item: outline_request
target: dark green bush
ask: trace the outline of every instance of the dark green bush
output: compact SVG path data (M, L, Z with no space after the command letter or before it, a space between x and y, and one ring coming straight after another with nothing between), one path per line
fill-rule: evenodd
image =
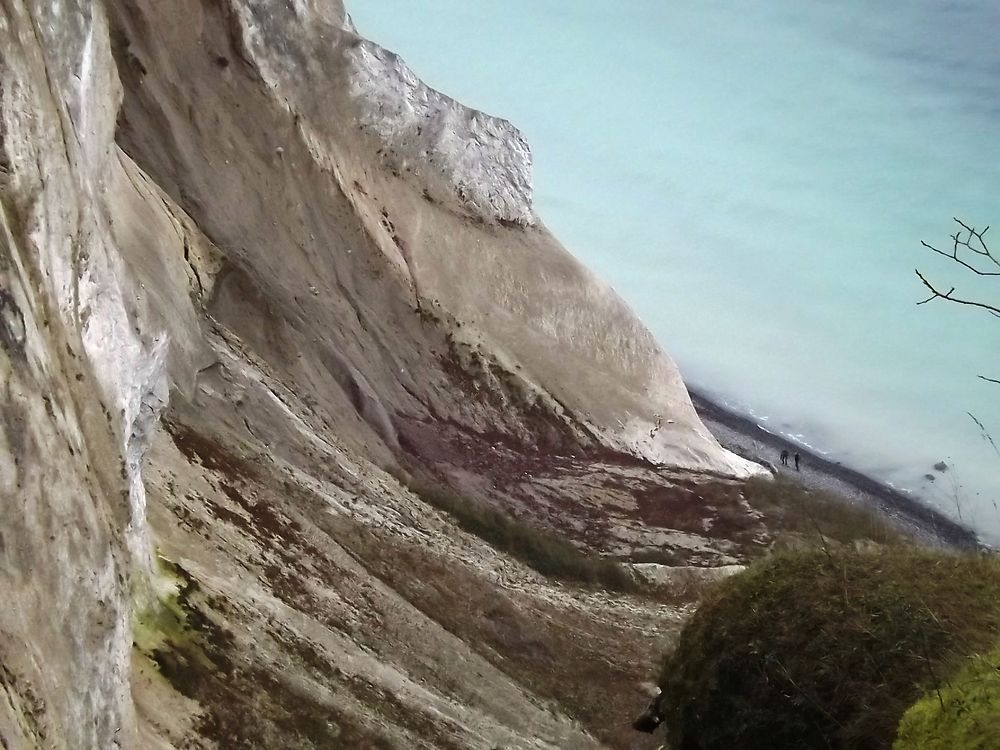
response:
M1000 632L1000 564L995 557L953 555L899 547L868 553L810 551L780 554L761 562L716 588L685 628L675 652L666 659L662 672L659 712L666 725L671 746L680 750L801 750L815 748L882 750L891 746L902 714L918 697L947 676L962 657L992 645Z

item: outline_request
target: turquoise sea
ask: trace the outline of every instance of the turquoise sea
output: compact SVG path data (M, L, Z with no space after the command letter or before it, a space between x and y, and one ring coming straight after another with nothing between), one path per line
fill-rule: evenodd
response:
M1000 544L1000 455L970 417L970 412L1000 441L1000 387L976 377L1000 377L1000 318L941 302L917 307L924 295L914 268L970 297L1000 303L1000 279L977 279L920 247L921 239L949 249L956 215L980 228L997 223L995 248L1000 252L1000 8L996 0L841 0L826 2L727 0L476 0L348 0L360 32L401 54L426 82L471 106L510 119L524 131L533 148L538 212L566 245L625 296L679 364L690 386L825 455L906 490L975 526L988 540Z

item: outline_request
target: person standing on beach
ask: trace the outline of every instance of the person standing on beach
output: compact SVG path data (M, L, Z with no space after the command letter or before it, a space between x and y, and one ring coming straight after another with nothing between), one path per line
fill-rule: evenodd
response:
M800 455L797 451L794 455L794 459L795 469L796 471L800 471Z
M782 465L788 465L789 451L787 450L782 450L780 456L780 460Z

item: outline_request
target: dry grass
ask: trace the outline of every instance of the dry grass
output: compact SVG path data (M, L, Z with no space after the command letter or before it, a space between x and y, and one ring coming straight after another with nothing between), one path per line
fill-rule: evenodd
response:
M511 555L543 575L614 591L637 592L638 586L632 574L616 561L595 554L582 551L568 541L553 534L530 525L500 511L459 495L439 484L426 480L411 480L407 482L409 488L425 502L451 516L462 529L482 539L498 550Z
M752 479L746 484L745 497L752 508L763 514L765 526L779 548L808 546L821 548L843 546L867 541L882 545L896 545L904 543L905 538L891 526L877 510L853 504L845 498L832 493L807 489L800 484L784 477L772 479Z
M662 649L670 628L655 634L606 620L582 607L560 607L498 587L495 581L438 556L425 547L387 538L377 538L343 518L328 518L323 523L337 527L336 537L377 576L422 612L462 641L487 661L542 699L553 701L560 710L575 719L606 746L623 750L652 750L662 743L633 732L630 719L649 702L636 685L652 678L648 656L652 650Z

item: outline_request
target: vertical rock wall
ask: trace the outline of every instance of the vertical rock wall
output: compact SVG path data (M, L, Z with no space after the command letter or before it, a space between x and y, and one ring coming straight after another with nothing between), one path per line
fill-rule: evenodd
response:
M8 605L0 609L0 661L8 700L0 702L0 735L10 747L110 748L135 746L129 675L132 609L149 605L153 551L146 516L143 462L171 388L188 390L202 350L193 301L202 290L194 282L196 262L205 267L204 284L210 283L211 251L182 216L116 146L114 136L121 95L104 7L101 3L4 0L0 17L0 419L0 498L3 522L0 532L0 586Z
M0 642L5 700L0 701L0 733L8 747L107 748L129 745L134 730L128 685L130 556L126 539L131 535L141 549L140 492L125 463L129 368L141 355L125 311L99 202L111 154L118 90L108 43L107 23L100 7L87 2L28 2L4 0L0 22L0 302L3 308L0 359L0 495L3 523L0 532L0 585L6 605L0 609ZM120 349L130 350L124 361L112 361Z

